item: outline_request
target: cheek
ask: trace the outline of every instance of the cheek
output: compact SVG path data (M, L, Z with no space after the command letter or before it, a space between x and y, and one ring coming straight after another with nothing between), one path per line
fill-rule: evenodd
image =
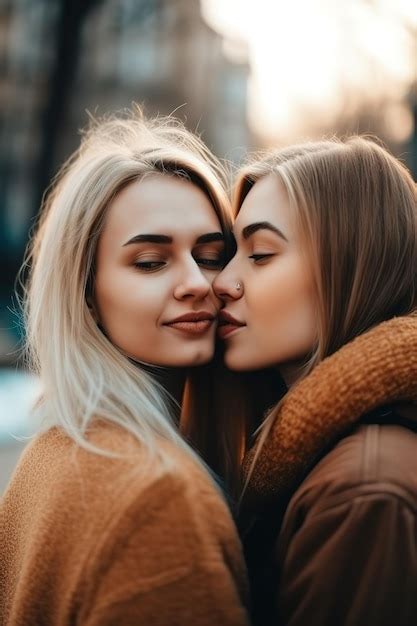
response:
M141 276L136 276L134 272L120 272L115 271L97 276L96 291L96 301L99 320L112 341L121 347L128 343L140 341L144 339L152 328L154 328L160 313L162 294L161 286L157 287L154 281L140 280Z
M251 299L247 298L248 311L250 315L249 321L255 332L253 338L268 356L277 363L283 360L289 360L304 356L313 348L316 335L316 320L311 277L303 271L298 262L288 258L288 262L283 260L279 267L263 268L269 270L258 276L255 285Z
M210 286L209 296L208 297L210 302L212 302L218 311L223 305L221 298L217 294L214 288L213 289L213 284L217 277L221 272L221 270L215 271L211 271L203 270L202 272L205 278Z

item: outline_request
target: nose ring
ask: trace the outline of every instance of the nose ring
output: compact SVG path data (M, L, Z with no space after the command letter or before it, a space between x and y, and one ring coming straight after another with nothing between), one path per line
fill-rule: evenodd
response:
M239 291L242 289L242 284L241 282L237 282L235 288L236 286L236 290Z

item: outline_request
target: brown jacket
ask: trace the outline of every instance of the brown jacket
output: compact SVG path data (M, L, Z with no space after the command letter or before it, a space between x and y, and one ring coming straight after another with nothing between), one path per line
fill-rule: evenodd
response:
M360 337L320 364L311 374L288 393L256 466L248 489L246 509L252 516L252 527L246 530L245 541L251 578L254 586L255 622L261 624L281 624L287 626L408 626L417 623L417 420L414 412L391 404L396 401L417 401L417 317L409 317L384 323ZM247 472L253 458L253 450L244 463Z
M131 435L115 426L101 424L92 437L94 444L122 453L122 458L110 458L83 450L55 428L40 436L27 449L0 504L0 623L9 626L111 626L224 625L242 626L247 624L245 574L239 541L229 512L221 496L202 469L178 450L171 450L172 458L178 462L174 469L157 472L153 464L145 471L140 448Z

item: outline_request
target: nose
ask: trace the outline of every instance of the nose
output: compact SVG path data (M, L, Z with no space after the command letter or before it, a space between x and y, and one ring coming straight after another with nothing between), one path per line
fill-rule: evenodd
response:
M174 298L181 300L186 298L199 300L204 298L209 294L212 289L211 284L199 267L193 257L182 266L181 271L180 279L174 290Z
M242 283L239 279L234 267L232 260L216 277L213 283L213 289L216 296L223 301L240 299L243 293L243 287Z

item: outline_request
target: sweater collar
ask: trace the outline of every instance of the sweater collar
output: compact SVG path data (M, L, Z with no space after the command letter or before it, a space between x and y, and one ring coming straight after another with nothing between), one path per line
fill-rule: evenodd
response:
M250 476L243 500L244 505L256 508L281 497L289 495L322 452L335 442L365 414L382 405L405 401L417 403L417 315L413 314L408 316L395 318L382 323L358 337L324 360L305 378L292 388L281 402L273 424L254 464L256 445L246 455L243 465L244 480Z

